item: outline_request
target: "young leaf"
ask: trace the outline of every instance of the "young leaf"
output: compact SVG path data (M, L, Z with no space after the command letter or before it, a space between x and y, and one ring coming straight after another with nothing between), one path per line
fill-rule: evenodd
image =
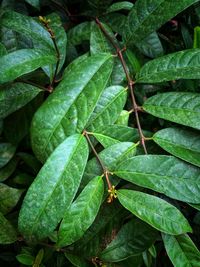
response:
M158 232L147 224L140 220L136 218L134 218L123 226L122 227L115 238L112 241L102 252L100 256L100 258L104 261L112 262L116 262L121 261L131 256L134 256L140 254L150 247L156 239L158 234Z
M41 91L40 89L34 86L27 84L18 82L10 85L5 86L4 88L0 89L0 103L1 107L0 114L0 118L4 118L6 117L13 112L17 110L25 105L40 93Z
M29 73L41 67L49 64L50 65L56 62L56 58L55 55L46 52L46 51L38 49L21 49L8 54L0 58L0 84L3 83L11 81L27 73Z
M34 181L30 187L26 195L21 208L19 216L19 229L26 237L31 238L35 237L41 239L51 234L61 219L62 219L64 211L69 207L77 191L87 161L88 153L88 147L87 142L84 136L79 134L76 134L71 136L58 146L56 150L52 153Z
M171 236L171 235L162 234L162 236L167 253L169 257L172 262L174 267L183 267L187 266L194 267L200 267L200 253L199 251L193 242L188 235Z
M16 147L9 143L0 143L0 168L4 167L7 163L11 160L15 153Z
M135 43L142 40L166 22L191 5L199 1L197 0L183 0L178 2L173 0L157 0L153 1L151 0L137 0L134 6L129 14L124 30L123 35L124 39L127 44L134 42Z
M0 213L0 244L7 244L14 243L17 239L17 234L15 230L8 220L4 217L2 213Z
M167 128L159 131L153 136L153 140L160 146L165 150L173 155L199 167L200 167L200 140L199 133L178 128Z
M200 49L190 49L188 50L181 51L169 54L150 61L145 64L137 75L136 80L137 83L156 83L160 82L167 81L182 79L200 79L199 69Z
M64 77L62 81L55 90L37 111L33 119L31 132L32 142L32 147L38 159L44 162L52 151L68 136L77 132L82 132L86 125L93 111L100 96L106 85L112 70L112 56L108 54L101 54L85 58L80 61L79 58L69 65L64 74Z
M141 192L130 190L125 189L117 190L117 195L119 200L122 205L137 217L151 225L155 228L165 233L176 235L193 231L188 222L179 210L172 205L165 201L157 197Z
M138 185L147 188L151 189L164 194L172 198L186 202L196 203L200 203L200 187L199 183L200 179L200 171L197 167L187 164L180 160L172 156L156 155L142 155L140 156L133 157L124 161L119 165L114 173L121 178Z
M157 117L188 126L198 129L200 129L200 95L196 93L184 92L170 92L168 93L164 93L155 95L151 97L145 102L143 106L144 110L153 115Z
M104 191L104 185L102 176L97 176L89 182L87 186L83 190L76 200L72 204L66 212L60 226L58 234L58 240L57 245L60 247L69 245L73 243L77 240L80 239L93 222L98 212L99 208L101 204Z

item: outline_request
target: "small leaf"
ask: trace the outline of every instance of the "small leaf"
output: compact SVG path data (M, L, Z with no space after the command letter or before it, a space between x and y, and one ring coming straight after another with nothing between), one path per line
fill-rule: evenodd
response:
M12 158L14 156L16 149L16 147L9 143L0 143L0 168L4 167Z
M0 103L1 107L0 114L0 118L4 118L8 116L10 114L17 110L25 105L40 93L41 91L40 89L34 86L27 84L18 82L10 85L5 86L5 87L0 89Z
M30 4L32 6L38 9L40 9L40 0L26 0L26 2Z
M153 115L157 117L188 126L198 129L200 129L200 95L196 93L182 92L171 92L169 93L164 93L155 95L151 97L145 102L143 106L144 110Z
M2 213L0 213L0 244L9 244L14 243L17 239L17 235L15 230L8 220L4 217Z
M133 7L133 3L126 1L121 1L123 2L118 2L113 4L108 8L106 13L117 12L115 11L126 10L131 10Z
M153 136L153 140L160 146L165 150L173 155L199 167L200 167L200 140L199 133L182 129L176 128L167 128L159 131Z
M91 133L101 144L104 148L106 148L115 144L119 143L121 142L116 139L114 139L108 136L98 133Z
M147 224L140 220L136 218L134 218L129 222L122 226L122 227L116 236L112 241L102 252L100 256L100 258L104 261L112 262L116 262L121 261L131 256L134 256L140 254L150 247L155 240L156 240L158 234L159 233Z
M137 83L156 83L160 82L167 81L182 79L199 79L200 75L198 69L199 69L200 49L191 49L187 50L181 51L169 54L150 61L145 64L137 75L136 80Z
M186 202L196 203L200 203L200 188L199 184L200 176L200 172L199 168L193 166L185 163L182 161L172 156L156 155L143 155L139 156L133 157L124 161L118 166L114 173L121 178L140 186L154 190L157 192L162 193L172 198Z
M44 256L44 249L40 249L36 256L35 261L34 259L33 267L40 267Z
M16 258L18 261L19 262L23 264L23 265L32 266L34 262L34 257L32 255L28 254L18 254L16 257Z
M18 162L17 158L14 157L14 158L9 161L4 167L0 169L0 182L2 182L6 180L6 179L10 177L10 176L15 170Z
M139 218L144 221L151 225L158 230L162 231L162 232L174 235L183 234L181 233L191 232L192 230L188 222L179 210L172 205L165 201L157 197L141 192L130 190L122 189L117 191L117 195L121 204L132 213Z
M193 242L188 235L171 236L171 235L162 234L162 236L167 253L169 257L172 262L174 267L186 267L184 266L193 267L199 267L200 265L200 253L199 251Z
M19 216L19 229L26 237L31 238L35 237L41 239L52 233L63 216L64 211L66 210L71 203L77 191L87 161L88 153L88 145L83 135L76 134L71 136L58 146L56 150L51 155L30 187L24 199Z
M69 245L73 243L77 240L80 239L93 222L98 212L99 208L101 204L104 191L104 185L102 177L97 176L89 182L87 186L83 190L76 200L72 204L64 215L64 217L61 223L58 234L58 241L57 245L60 247Z
M198 26L197 25L194 29L194 39L193 48L200 48L200 27Z
M6 82L11 81L27 73L29 73L41 67L49 64L50 65L56 62L56 57L52 54L48 53L43 50L37 49L21 49L8 54L0 58L0 84Z

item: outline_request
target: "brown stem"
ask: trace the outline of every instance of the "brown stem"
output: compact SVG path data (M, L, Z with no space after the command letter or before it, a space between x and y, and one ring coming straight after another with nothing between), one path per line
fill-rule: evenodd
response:
M134 91L134 82L131 78L125 61L122 52L127 48L125 48L121 50L120 49L113 39L106 30L101 23L98 18L96 18L96 22L99 27L106 37L110 42L115 49L120 60L127 80L129 89L130 91L133 108L135 114L136 122L138 129L139 134L141 143L143 147L145 154L147 154L147 151L145 143L145 137L142 130L139 117L138 110L138 106L135 98Z
M16 82L19 82L27 84L40 88L41 90L48 91L49 93L49 89L44 86L38 84L31 81L18 79L17 78Z

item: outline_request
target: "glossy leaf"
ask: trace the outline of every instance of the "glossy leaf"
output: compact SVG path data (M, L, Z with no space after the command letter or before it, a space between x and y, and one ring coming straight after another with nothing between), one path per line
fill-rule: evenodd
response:
M0 168L4 167L11 159L14 155L15 153L16 147L9 143L0 143Z
M178 2L171 0L156 0L152 2L152 0L137 0L134 6L128 16L126 24L124 28L123 36L127 44L132 42L136 43L142 40L154 31L160 28L163 24L194 3L198 2L198 0L183 0Z
M160 118L164 119L197 129L200 129L200 95L196 93L182 92L171 92L169 93L164 93L155 95L151 97L145 102L143 106L144 110L153 115Z
M181 51L169 54L150 61L145 64L137 75L135 80L139 83L156 83L160 82L167 81L182 79L199 79L200 75L198 69L199 69L200 49L191 49L187 50Z
M4 217L2 213L0 213L0 244L9 244L14 243L17 239L17 234L15 230L8 220Z
M156 230L151 227L147 224L142 221L137 219L138 218L134 218L123 226L122 227L116 236L112 241L113 242L109 243L105 250L103 250L100 256L100 258L104 261L112 262L116 262L121 261L131 256L134 256L140 254L150 247L152 244L156 239L158 234Z
M200 253L199 251L193 242L188 235L171 236L171 235L162 234L162 237L164 242L165 248L169 257L172 262L174 267L186 267L184 266L193 267L199 267L200 265Z
M40 93L41 91L40 89L34 86L27 84L18 82L11 85L8 85L1 89L0 90L0 103L1 107L0 114L0 118L4 118L13 112L17 110L25 105Z
M127 96L127 89L121 86L112 86L105 89L97 103L96 107L89 120L86 127L89 131L95 131L104 126L105 127L108 125L112 124L116 121L122 110L126 102Z
M2 214L6 214L8 213L15 207L19 200L24 190L11 187L8 186L4 184L0 183L0 211Z
M179 210L172 205L158 197L141 192L130 190L122 189L117 191L117 195L119 200L122 205L137 217L151 225L158 230L162 231L162 232L174 235L183 234L181 233L191 232L192 230L188 222Z
M86 125L93 111L100 96L106 85L112 70L112 56L108 54L103 54L99 55L96 55L79 60L79 58L69 65L65 72L62 80L56 89L36 112L33 120L31 132L32 134L32 147L38 159L44 162L53 150L68 136L78 132L82 132Z
M99 133L92 133L92 134L101 144L104 148L106 148L110 146L114 145L118 143L120 143L120 141L116 139L110 137Z
M121 125L128 126L129 116L130 116L130 112L126 110L122 110L116 122L114 122L118 125Z
M131 10L133 6L133 3L126 1L121 1L123 2L118 2L113 4L107 9L107 13L116 12L116 11L125 10Z
M61 223L58 234L58 241L57 245L60 247L69 245L73 243L77 240L80 239L93 222L98 212L99 208L101 204L104 191L104 187L103 178L99 176L97 176L89 182L87 186L83 190L76 200L72 204L64 215L64 217Z
M153 136L153 140L160 146L165 150L173 155L199 167L200 167L200 140L199 133L182 129L176 128L167 128L159 131Z
M19 217L19 229L27 238L31 238L35 237L41 239L51 234L63 216L63 214L66 209L71 203L77 191L87 161L88 153L88 146L84 136L83 135L75 134L66 139L51 155L28 190L23 202Z
M140 156L133 157L124 161L119 165L114 173L118 176L128 181L140 186L151 189L157 192L162 193L172 198L186 202L196 203L200 203L200 188L199 184L200 176L200 170L192 165L187 164L172 156L156 155L142 155Z
M91 23L89 22L84 22L77 25L68 31L68 37L70 44L74 45L78 45L82 43L82 42L90 39L91 27Z
M43 50L37 49L21 49L8 54L0 58L0 84L6 82L11 81L23 75L31 72L41 67L49 64L50 65L56 62L56 57L52 54L47 53Z

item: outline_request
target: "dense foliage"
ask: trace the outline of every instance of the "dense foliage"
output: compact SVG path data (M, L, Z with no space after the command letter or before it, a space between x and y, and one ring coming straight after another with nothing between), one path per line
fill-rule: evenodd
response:
M84 0L2 0L0 13L0 266L35 266L59 267L66 266L87 267L91 266L118 267L200 267L200 182L200 27L200 3L196 0L140 0L134 1Z

